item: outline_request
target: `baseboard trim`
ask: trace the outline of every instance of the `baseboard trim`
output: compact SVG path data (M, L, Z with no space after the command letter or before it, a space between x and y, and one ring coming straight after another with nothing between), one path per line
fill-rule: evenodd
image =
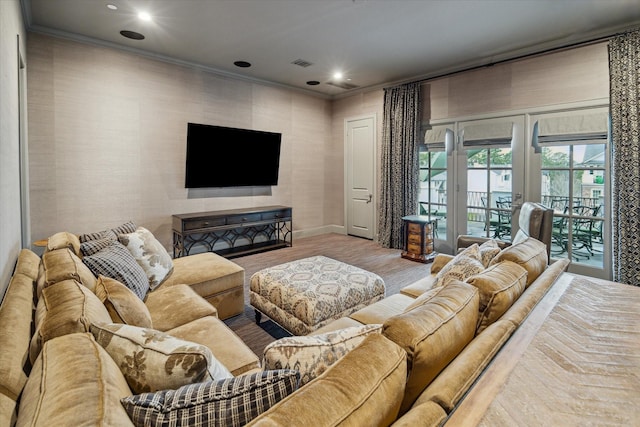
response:
M332 233L342 234L346 234L346 230L344 226L336 225L327 225L325 226L309 229L293 231L293 235L294 241L298 238L310 237L313 236Z

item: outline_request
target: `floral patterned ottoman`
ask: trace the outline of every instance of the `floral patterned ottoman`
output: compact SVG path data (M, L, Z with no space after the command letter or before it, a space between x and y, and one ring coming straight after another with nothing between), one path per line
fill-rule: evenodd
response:
M256 310L256 322L259 323L263 313L294 335L306 335L336 319L343 317L384 298L385 294L385 284L380 276L351 265L322 256L316 256L279 265L261 270L252 275L250 282L250 303Z

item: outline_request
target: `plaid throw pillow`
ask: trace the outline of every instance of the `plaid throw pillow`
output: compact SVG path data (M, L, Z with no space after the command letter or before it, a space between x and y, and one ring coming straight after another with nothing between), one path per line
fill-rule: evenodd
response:
M116 235L110 230L106 230L101 232L91 234L95 238L84 242L80 244L80 250L83 256L88 256L92 255L109 246L114 243L117 239Z
M82 260L96 276L101 275L115 279L124 284L136 294L143 301L149 289L149 282L145 272L138 264L133 256L126 247L117 241L113 241L112 244L89 256L85 256Z
M166 390L153 393L145 393L124 398L121 401L135 426L202 426L239 427L245 425L298 388L299 378L298 372L291 370L274 370L217 381L187 385L174 390Z

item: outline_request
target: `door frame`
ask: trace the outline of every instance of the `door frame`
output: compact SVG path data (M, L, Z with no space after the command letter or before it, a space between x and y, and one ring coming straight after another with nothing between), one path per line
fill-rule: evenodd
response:
M366 119L371 119L373 128L373 159L374 163L373 168L372 198L373 214L373 241L378 241L377 212L377 205L378 201L377 192L379 171L378 146L378 134L376 113L370 113L357 116L351 116L344 119L343 134L343 172L344 176L343 181L343 201L344 207L343 212L344 234L348 235L349 205L348 172L348 123Z

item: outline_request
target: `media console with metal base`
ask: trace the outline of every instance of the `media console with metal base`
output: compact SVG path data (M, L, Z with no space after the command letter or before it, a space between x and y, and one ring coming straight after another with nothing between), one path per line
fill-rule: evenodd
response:
M185 256L196 246L202 246L207 250L229 258L237 257L284 247L292 246L292 208L284 206L266 206L268 207L238 209L173 215L172 219L173 237L173 252L174 258Z

